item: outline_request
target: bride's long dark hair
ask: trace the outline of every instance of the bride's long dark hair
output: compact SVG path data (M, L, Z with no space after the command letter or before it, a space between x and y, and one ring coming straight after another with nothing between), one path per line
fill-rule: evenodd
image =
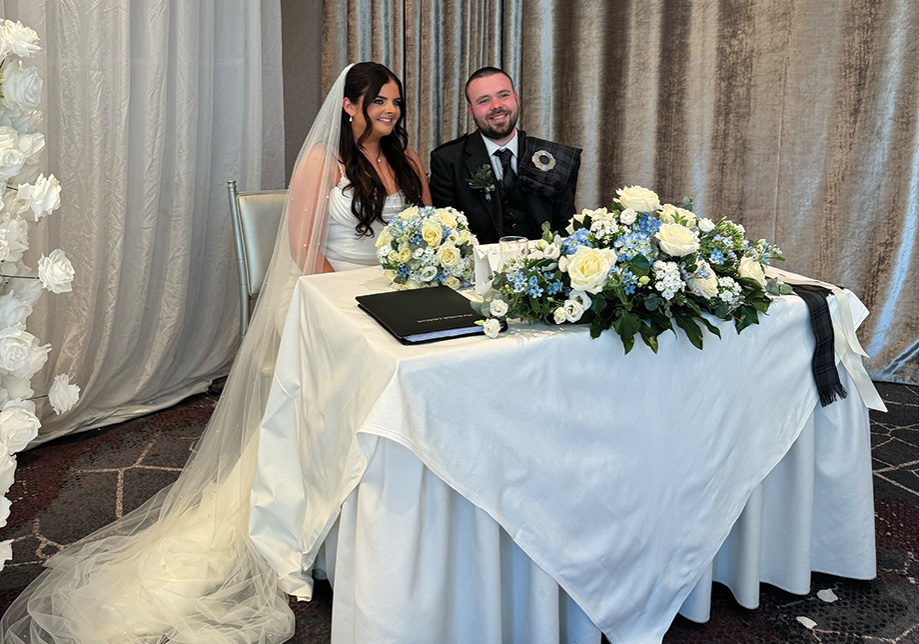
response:
M345 173L353 191L352 211L358 221L356 231L359 236L372 235L371 224L375 221L383 221L382 214L386 193L384 185L370 162L359 149L371 132L371 121L368 115L368 106L378 95L382 87L391 80L397 83L400 97L404 95L401 81L386 67L378 63L365 62L353 65L346 77L344 95L356 105L362 98L361 107L367 127L355 142L349 115L342 108L341 115L342 120L340 144L340 154L345 167ZM408 139L404 123L406 109L404 101L400 107L400 116L391 133L381 139L381 149L395 175L397 185L404 194L406 203L422 204L422 187L417 173L405 154Z

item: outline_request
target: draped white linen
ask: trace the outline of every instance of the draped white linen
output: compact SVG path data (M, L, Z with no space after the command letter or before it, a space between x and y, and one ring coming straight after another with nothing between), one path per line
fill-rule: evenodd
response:
M54 373L68 373L84 390L79 406L61 417L45 417L38 443L69 432L108 424L163 407L204 388L216 376L225 373L237 349L238 326L235 260L225 181L236 178L242 189L277 188L284 185L280 7L277 0L131 0L7 0L0 2L0 17L21 21L37 31L47 51L36 63L45 80L44 111L48 153L43 168L61 179L63 206L40 227L33 245L37 252L63 247L78 271L72 294L42 300L29 321L29 330L54 347L47 367L32 382L37 394L46 390Z

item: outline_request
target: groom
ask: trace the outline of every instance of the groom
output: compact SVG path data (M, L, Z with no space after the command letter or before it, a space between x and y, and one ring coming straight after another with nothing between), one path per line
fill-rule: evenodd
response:
M478 130L441 145L431 153L430 187L434 206L451 206L465 213L472 231L481 243L495 243L501 236L516 235L534 239L541 237L543 222L549 222L553 230L562 230L575 212L574 199L580 163L580 149L528 136L516 128L519 100L511 79L505 72L493 67L485 67L473 73L465 85L466 107Z

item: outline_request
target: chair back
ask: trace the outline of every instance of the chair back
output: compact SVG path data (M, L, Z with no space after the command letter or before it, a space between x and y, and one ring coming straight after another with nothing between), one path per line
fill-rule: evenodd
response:
M228 181L228 191L235 238L240 282L241 316L241 336L246 334L250 313L250 298L257 297L265 278L287 198L287 190L275 190L238 192L235 181Z

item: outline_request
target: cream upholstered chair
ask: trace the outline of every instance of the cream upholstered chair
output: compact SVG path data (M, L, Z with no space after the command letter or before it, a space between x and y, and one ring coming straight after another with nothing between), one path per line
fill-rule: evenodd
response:
M229 200L233 223L240 281L240 294L241 304L240 321L241 337L246 335L250 316L250 299L258 296L266 275L287 197L287 190L275 190L238 192L235 181L228 181Z

